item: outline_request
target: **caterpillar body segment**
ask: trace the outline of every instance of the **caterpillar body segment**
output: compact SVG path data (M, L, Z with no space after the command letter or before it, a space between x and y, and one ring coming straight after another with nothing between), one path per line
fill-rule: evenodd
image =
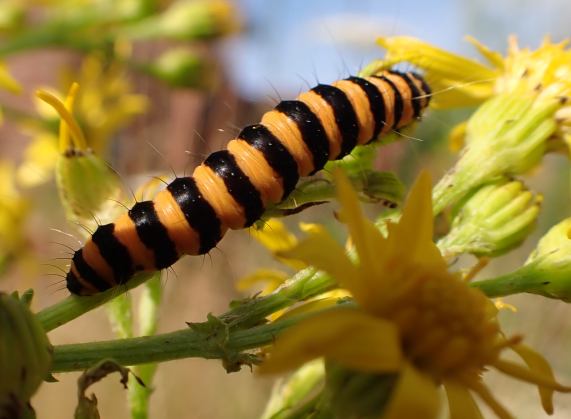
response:
M326 85L321 84L299 95L296 100L280 102L274 109L264 114L260 123L245 127L238 136L229 142L225 150L214 152L187 177L176 178L151 201L139 202L113 223L100 226L82 248L75 252L66 281L67 287L72 294L91 295L125 283L137 272L159 270L170 266L182 256L204 254L214 247L228 230L248 227L258 220L268 206L282 201L292 192L300 177L312 174L322 169L328 160L340 159L352 151L356 145L365 144L413 122L429 104L430 89L421 76L412 72L387 71L379 75L367 77L351 77Z

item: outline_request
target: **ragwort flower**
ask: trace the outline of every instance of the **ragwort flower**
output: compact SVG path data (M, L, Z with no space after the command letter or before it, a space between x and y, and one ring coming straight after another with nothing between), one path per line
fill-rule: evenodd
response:
M452 418L480 418L481 414L473 398L474 393L501 418L512 417L482 380L483 373L491 367L515 378L535 384L539 390L544 410L552 412L552 391L571 391L556 382L547 362L537 353L519 343L520 337L505 338L498 325L495 306L481 291L469 287L457 274L451 273L433 241L433 224L430 177L424 173L415 184L405 205L400 222L387 224L388 234L385 238L374 225L363 216L356 195L343 175L337 171L338 198L342 206L341 219L346 223L359 260L357 264L348 257L344 248L322 229L313 229L311 236L284 255L298 258L326 271L338 280L340 287L350 290L355 304L340 304L318 312L290 328L278 337L269 357L261 369L266 372L280 372L297 367L314 358L324 357L327 361L356 371L381 374L399 374L381 418L437 417L440 407L439 386L445 389ZM524 360L525 366L500 358L506 348L512 349Z
M516 37L510 37L506 57L493 51L473 39L469 39L488 63L486 65L442 50L419 40L408 37L380 38L379 43L388 50L385 60L373 64L365 70L371 71L403 61L407 61L422 68L435 93L431 105L442 108L482 104L465 124L452 132L456 150L464 146L457 164L442 179L434 189L434 211L439 214L446 206L458 202L472 189L494 178L522 174L537 166L546 152L571 150L571 108L568 103L571 92L571 51L568 47L568 42L553 43L547 37L537 50L518 47Z
M132 87L128 80L123 66L115 62L109 64L97 54L91 54L84 59L78 72L67 72L64 76L66 86L71 86L76 79L82 87L75 100L76 119L89 141L89 148L96 154L102 156L107 150L110 142L118 132L125 127L137 116L146 112L149 104L145 96L132 93ZM59 147L61 153L61 142L52 128L56 123L58 115L53 108L39 100L36 107L41 119L44 123L24 126L33 138L24 153L24 160L18 171L18 180L22 186L35 187L51 179ZM55 96L61 101L65 98L53 89L41 89Z
M76 96L80 86L75 82L71 87L64 103L49 92L41 90L37 92L37 96L56 110L61 117L59 137L59 151L54 162L57 185L62 203L66 211L67 218L72 221L81 223L83 225L95 226L99 219L107 220L113 218L118 206L115 200L119 195L120 191L119 179L103 159L97 156L89 146L86 138L73 114L73 110Z

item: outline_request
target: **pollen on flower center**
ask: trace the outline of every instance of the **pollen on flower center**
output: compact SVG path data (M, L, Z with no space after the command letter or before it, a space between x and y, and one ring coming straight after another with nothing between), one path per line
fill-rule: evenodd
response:
M385 315L399 326L403 345L403 349L409 359L419 368L428 372L437 379L448 377L481 372L484 366L493 362L500 352L499 337L499 327L495 319L495 308L487 298L478 290L471 288L454 275L442 272L435 276L421 276L411 280L414 284L391 305L391 309Z

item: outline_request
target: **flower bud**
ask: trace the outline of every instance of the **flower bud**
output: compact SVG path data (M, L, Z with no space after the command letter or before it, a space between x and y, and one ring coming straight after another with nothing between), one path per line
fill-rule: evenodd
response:
M547 140L555 133L557 126L554 114L560 105L558 101L535 101L532 96L523 96L518 93L508 93L493 97L483 104L467 122L465 140L466 148L454 168L446 174L434 189L434 211L439 214L447 205L456 203L474 188L499 176L521 174L536 166L542 158L547 148Z
M571 303L571 217L552 227L540 240L536 248L531 254L522 270L525 270L526 275L534 286L525 291L553 298L560 299Z
M490 297L499 297L519 293L531 293L540 295L550 298L559 299L571 303L571 217L551 228L540 240L536 248L529 257L524 266L512 272L502 276L486 280L474 282L473 285L479 288Z
M161 80L173 87L204 88L211 86L214 80L213 63L209 62L207 58L195 51L192 51L186 48L177 48L166 51L155 62L141 66L141 70Z
M66 213L66 217L70 220L85 225L89 225L95 222L94 218L103 217L108 220L114 217L113 210L117 205L115 201L118 197L120 190L118 177L103 160L94 154L89 148L85 150L71 150L57 157L55 172L58 189L60 194L60 198Z
M380 417L389 400L398 377L396 374L379 374L354 371L345 368L333 363L326 363L326 386L323 398L329 402L334 417L344 418L355 417L371 419Z
M56 180L62 203L68 219L83 225L94 225L103 220L99 218L112 219L115 215L113 209L116 208L116 200L120 191L120 186L118 178L111 168L88 147L84 134L72 113L74 100L79 86L74 82L64 103L50 93L41 90L37 92L38 97L53 107L61 116L59 146L60 152L57 157L55 167Z
M132 39L159 38L186 40L213 38L235 31L238 26L237 15L231 3L225 0L180 0L171 4L172 5L160 15L141 20L126 28L122 35Z
M315 396L317 392L322 389L325 372L322 359L318 359L310 362L304 365L287 379L278 381L275 385L265 410L260 419L270 419L286 417L296 417L294 412L298 411L309 399Z
M1 2L0 7L0 33L6 34L19 29L23 26L25 19L25 6L21 2L12 0Z
M47 376L50 369L52 358L52 348L45 332L40 324L24 302L19 300L16 296L0 293L0 418L16 418L33 417L33 410L29 404L30 399Z
M469 253L479 256L498 256L516 247L523 242L535 226L541 203L541 195L535 195L526 189L522 182L504 180L484 185L478 189L462 202L453 220L450 232L437 243L443 253L450 255Z

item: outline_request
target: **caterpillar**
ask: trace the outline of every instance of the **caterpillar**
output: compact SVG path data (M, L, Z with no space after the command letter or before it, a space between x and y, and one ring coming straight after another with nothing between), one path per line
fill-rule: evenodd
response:
M205 254L216 245L228 229L240 229L253 225L269 205L281 202L291 193L300 177L310 175L322 169L328 160L340 159L352 151L356 145L369 143L418 119L429 103L430 88L421 76L413 72L385 71L378 75L367 77L350 77L327 85L321 84L299 95L295 100L283 101L263 115L260 123L245 127L223 150L212 153L196 168L191 177L177 177L151 201L138 202L113 223L99 226L83 247L74 253L66 279L66 286L73 295L92 295L127 282L136 272L159 270L171 266L183 255Z

